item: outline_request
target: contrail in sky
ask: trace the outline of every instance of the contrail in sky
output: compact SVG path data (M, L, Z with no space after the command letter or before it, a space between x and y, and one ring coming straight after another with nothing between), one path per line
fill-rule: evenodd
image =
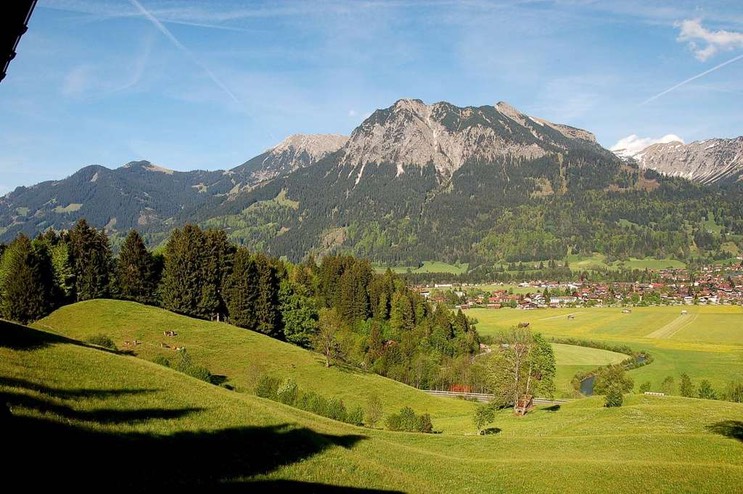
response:
M162 24L158 19L147 10L143 6L138 0L130 0L130 3L144 16L167 38L179 49L183 52L208 75L210 79L232 99L236 104L241 105L240 101L232 91L207 67L196 58L193 53L176 38L167 27Z
M676 89L690 82L702 77L723 67L730 64L735 62L743 58L743 53L733 58L692 77L681 82L661 92L656 95L649 98L641 103L640 102L640 106L644 105Z

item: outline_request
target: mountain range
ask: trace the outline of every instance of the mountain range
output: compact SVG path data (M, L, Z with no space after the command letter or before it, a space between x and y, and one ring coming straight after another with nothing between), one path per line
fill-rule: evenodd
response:
M460 108L445 102L428 105L417 99L404 99L367 117L350 135L296 135L239 166L228 171L172 171L144 161L132 162L113 170L97 165L85 167L66 179L19 188L0 199L0 240L8 241L21 231L33 236L47 228L66 229L82 216L116 238L135 227L154 245L163 240L171 228L190 222L225 229L232 239L267 252L299 260L309 253L346 251L387 263L414 263L430 259L487 264L492 261L562 258L568 253L599 252L618 257L632 255L687 256L691 254L732 252L742 230L740 198L741 138L688 144L674 143L651 146L638 155L620 157L600 146L591 132L527 115L507 104ZM710 237L703 226L713 215L722 227ZM730 185L733 189L696 185L685 178L704 184Z
M670 135L660 142L652 144L637 151L633 151L626 149L613 149L618 156L633 161L643 168L655 170L665 175L682 177L703 184L714 184L738 182L743 181L743 136L730 139L707 139L686 144L679 140L676 136Z

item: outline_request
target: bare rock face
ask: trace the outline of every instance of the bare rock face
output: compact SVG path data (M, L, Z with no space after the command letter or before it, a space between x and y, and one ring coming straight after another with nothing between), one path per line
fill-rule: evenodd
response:
M378 110L355 129L343 150L341 165L351 167L357 171L356 182L360 180L368 164L392 164L396 166L398 175L405 173L406 168L433 164L440 176L449 177L465 163L471 160L492 161L505 156L528 159L539 158L547 153L566 149L579 140L589 145L599 146L590 132L530 117L503 102L490 106L460 108L445 102L428 105L417 99L401 99L388 109Z
M668 176L678 176L704 184L710 184L737 181L743 180L743 136L730 139L709 139L685 144L678 142L652 144L634 157L641 167L652 169Z
M331 134L319 134L309 135L297 134L288 137L276 146L243 164L231 170L230 173L240 175L245 174L247 183L252 184L274 178L279 175L310 166L330 154L340 149L348 140L347 136Z

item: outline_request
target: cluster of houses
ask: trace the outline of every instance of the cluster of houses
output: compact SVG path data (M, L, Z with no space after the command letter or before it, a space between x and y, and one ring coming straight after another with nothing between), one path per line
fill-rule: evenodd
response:
M483 291L481 285L466 285L439 284L432 286L421 286L415 287L423 296L436 303L445 303L463 309L478 307L495 309L506 307L529 309L556 307L593 306L682 305L703 305L710 304L743 305L743 264L736 266L707 266L694 273L681 269L667 269L654 272L653 282L573 282L537 281L520 283L517 287L495 284L490 285L491 291Z

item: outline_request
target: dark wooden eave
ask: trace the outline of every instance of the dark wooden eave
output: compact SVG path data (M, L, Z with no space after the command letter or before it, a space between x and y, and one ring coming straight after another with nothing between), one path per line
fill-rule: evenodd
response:
M34 8L38 0L4 0L0 9L0 42L0 59L3 68L0 74L0 82L4 79L10 63L16 55L16 50L21 37L28 30L28 23Z

